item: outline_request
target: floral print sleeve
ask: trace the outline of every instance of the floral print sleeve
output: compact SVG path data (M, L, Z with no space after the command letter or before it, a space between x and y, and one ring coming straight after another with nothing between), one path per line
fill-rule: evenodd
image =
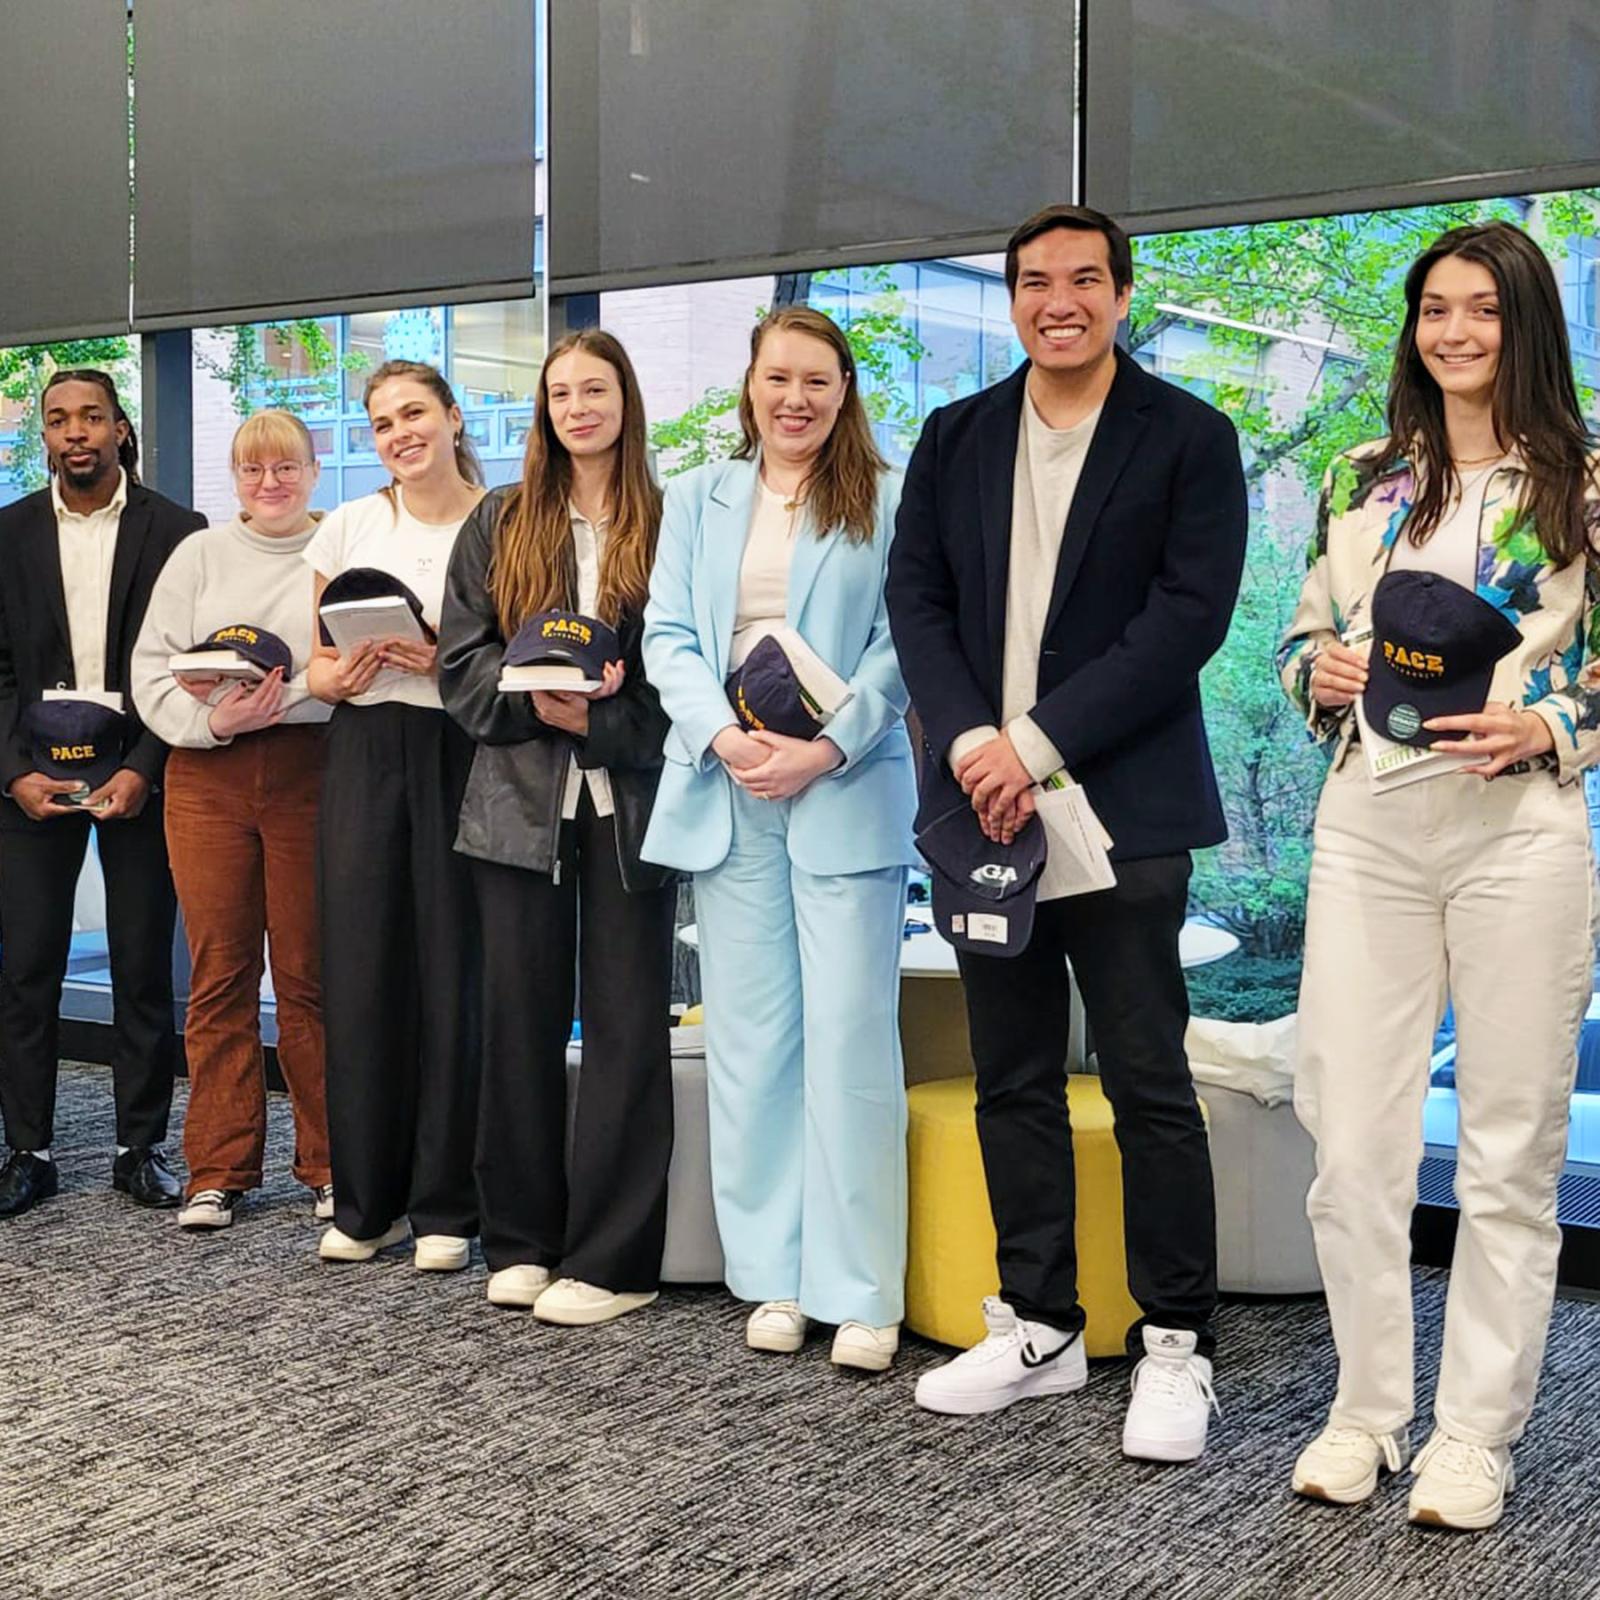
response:
M1319 654L1328 644L1337 641L1345 625L1332 589L1328 545L1330 519L1345 512L1356 489L1356 472L1349 460L1341 455L1328 469L1322 482L1313 532L1307 551L1307 571L1294 612L1275 657L1281 683L1291 703L1303 714L1310 737L1321 743L1338 737L1350 708L1330 709L1318 705L1311 696L1310 678Z
M1567 644L1529 672L1523 707L1541 716L1550 727L1562 783L1573 780L1600 759L1600 575L1592 559L1582 563L1584 591L1582 606ZM1590 499L1586 505L1586 521L1591 551L1600 551L1600 500ZM1518 553L1501 544L1508 559ZM1511 587L1501 580L1500 588Z

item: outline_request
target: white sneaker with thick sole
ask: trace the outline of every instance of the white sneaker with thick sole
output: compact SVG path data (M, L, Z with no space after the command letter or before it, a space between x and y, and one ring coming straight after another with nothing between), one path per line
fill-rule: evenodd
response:
M1209 1359L1197 1354L1197 1335L1191 1330L1164 1329L1146 1325L1143 1330L1144 1357L1139 1361L1132 1378L1132 1393L1124 1424L1122 1447L1124 1456L1159 1462L1187 1462L1198 1458L1205 1449L1210 1411L1218 1407L1212 1386L1212 1365Z
M847 1320L838 1326L831 1348L830 1359L835 1366L869 1372L882 1372L888 1369L899 1347L899 1325L875 1326Z
M415 1238L413 1263L416 1270L445 1272L462 1270L468 1265L470 1256L470 1240L456 1236L442 1235L422 1235Z
M365 1240L354 1238L335 1226L326 1230L319 1241L318 1254L324 1261L355 1262L367 1262L381 1251L403 1242L410 1235L410 1224L405 1218L394 1223L379 1237Z
M1408 1515L1412 1523L1466 1530L1478 1530L1494 1526L1502 1516L1505 1500L1515 1487L1515 1473L1508 1446L1484 1446L1458 1439L1437 1428L1412 1465L1416 1481L1409 1496Z
M1409 1433L1403 1428L1392 1433L1374 1434L1355 1427L1329 1425L1301 1451L1293 1470L1292 1487L1296 1494L1337 1504L1356 1504L1373 1495L1381 1472L1397 1473L1403 1469L1410 1457Z
M178 1226L189 1231L215 1231L230 1228L234 1220L235 1209L242 1197L242 1192L216 1189L206 1189L197 1192L189 1198L177 1216Z
M746 1327L746 1344L750 1349L778 1353L793 1353L801 1348L805 1339L808 1320L794 1299L760 1303L748 1317Z
M531 1264L515 1264L489 1273L486 1292L488 1301L496 1306L521 1309L532 1309L540 1296L551 1284L551 1273L547 1268Z
M658 1291L640 1292L613 1291L571 1278L561 1278L540 1295L534 1307L534 1315L539 1321L566 1326L588 1326L604 1323L651 1304L658 1298Z
M330 1183L315 1187L312 1191L314 1202L314 1217L320 1221L331 1221L335 1215L334 1187Z
M1086 1360L1081 1334L1066 1334L1051 1326L1018 1318L1010 1305L995 1296L983 1301L983 1315L988 1332L983 1342L918 1378L914 1402L924 1409L945 1414L966 1415L998 1411L1021 1399L1080 1391L1088 1381Z

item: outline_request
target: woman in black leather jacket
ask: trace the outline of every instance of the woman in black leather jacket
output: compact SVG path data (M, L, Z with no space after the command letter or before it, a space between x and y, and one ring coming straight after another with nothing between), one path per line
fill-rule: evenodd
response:
M446 710L478 744L462 806L456 848L472 859L485 951L484 1057L476 1163L490 1302L533 1309L541 1320L572 1325L605 1322L657 1298L673 1117L668 1022L675 890L671 873L638 858L661 766L667 720L642 668L642 618L662 499L648 472L643 407L631 362L614 337L592 329L562 339L545 361L520 485L489 494L463 527L449 567L440 632L440 683ZM526 619L553 608L598 618L616 629L622 652L595 693L498 690L507 642ZM581 994L583 1048L570 1179L563 1168L568 1096L565 1053L574 1013L575 965Z

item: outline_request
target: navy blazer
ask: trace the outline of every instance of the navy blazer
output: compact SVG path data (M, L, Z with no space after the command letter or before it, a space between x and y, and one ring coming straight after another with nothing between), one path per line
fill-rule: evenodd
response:
M35 769L36 761L17 727L21 714L49 688L76 688L60 557L58 525L48 486L0 510L0 789ZM126 747L121 765L139 773L154 787L159 787L168 747L142 725L132 700L130 660L155 581L169 554L184 537L207 524L204 516L131 481L119 524L110 577L105 665L105 689L123 693L127 719ZM0 827L33 825L9 798L0 808Z
M1118 349L1116 371L1067 517L1042 640L1034 720L1050 738L1114 839L1113 859L1135 859L1217 844L1227 832L1202 719L1198 672L1226 636L1242 568L1247 530L1246 494L1236 434L1229 419L1185 391L1152 377ZM891 629L931 761L945 766L952 741L972 727L1001 724L1006 601L1016 454L1027 363L1008 379L929 416L907 470L886 582ZM948 783L924 784L926 806L947 804Z

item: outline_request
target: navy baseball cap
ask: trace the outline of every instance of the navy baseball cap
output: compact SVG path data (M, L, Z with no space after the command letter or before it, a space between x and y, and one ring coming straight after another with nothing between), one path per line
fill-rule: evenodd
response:
M621 660L623 653L616 631L600 619L562 610L549 610L535 615L522 624L508 645L503 660L504 667L545 665L575 667L582 671L586 680L601 681L605 664Z
M988 840L969 801L964 800L938 815L918 833L915 840L930 869L933 917L937 930L953 946L973 953L1007 957L1019 955L1031 937L1038 884L1046 861L1047 843L1043 827L1036 819L1025 826L1009 846Z
M336 603L367 599L396 598L404 601L414 614L425 639L431 643L437 639L436 630L425 621L422 601L403 581L380 569L362 567L349 569L330 580L325 587L318 603L319 608ZM331 647L334 643L325 623L319 622L321 644Z
M123 713L90 700L61 699L35 702L27 707L21 718L21 729L29 742L36 769L50 778L81 781L93 790L108 780L122 764L126 719Z
M191 647L190 654L200 654L212 651L223 653L231 652L261 669L264 674L280 668L286 678L292 674L292 650L279 636L247 624L232 624L215 630L203 640Z
M1467 588L1432 572L1408 570L1387 573L1374 588L1371 611L1373 635L1362 707L1368 724L1377 733L1407 745L1426 746L1455 735L1426 729L1422 724L1434 717L1481 712L1485 708L1496 663L1520 643L1520 631L1500 610Z
M766 730L801 739L814 739L825 726L818 704L805 690L790 659L778 639L769 634L758 641L740 667L727 678L725 686L729 700L744 730Z

